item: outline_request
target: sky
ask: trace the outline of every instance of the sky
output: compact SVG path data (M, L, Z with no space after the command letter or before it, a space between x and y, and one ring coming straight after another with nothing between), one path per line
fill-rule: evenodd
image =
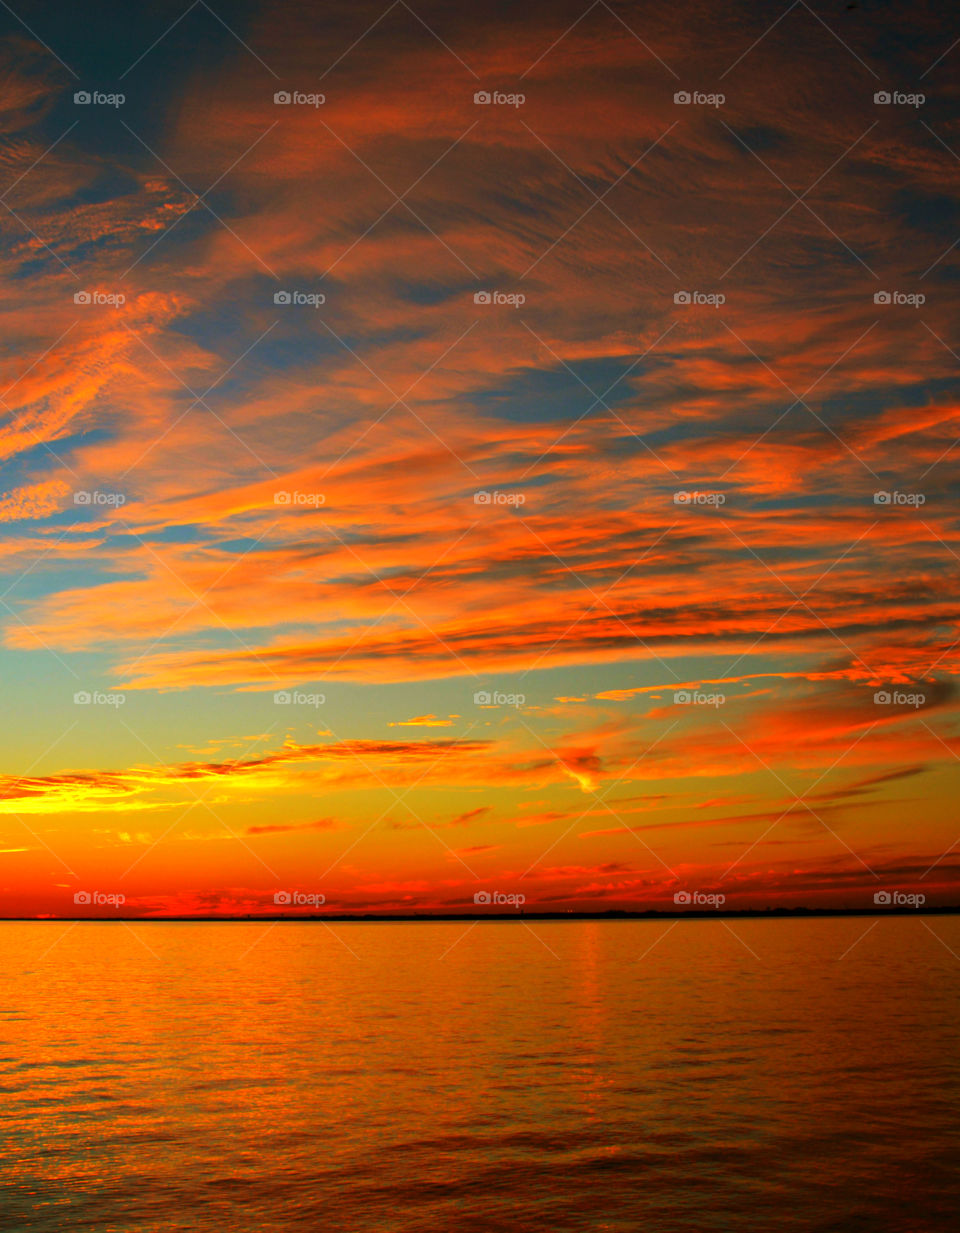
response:
M949 5L553 3L180 3L63 5L24 0L0 12L0 685L4 699L0 805L0 915L369 912L788 906L869 906L909 894L956 904L960 863L957 592L960 329L955 311L960 252L959 18Z

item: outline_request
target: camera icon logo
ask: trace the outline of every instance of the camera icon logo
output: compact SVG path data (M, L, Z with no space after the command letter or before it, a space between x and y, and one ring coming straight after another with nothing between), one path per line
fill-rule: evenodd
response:
M688 105L691 103L692 99L690 92L684 91L674 93L674 103L681 105Z
M274 95L274 104L289 105L292 101L292 96L290 92L286 91L277 91Z
M282 491L274 493L274 505L288 505L292 503L292 498L290 493L286 491Z
M91 504L91 493L86 491L78 491L74 493L73 501L75 505L87 505Z
M487 691L478 691L473 694L474 705L490 705L492 701L492 695Z
M491 495L489 491L485 490L480 490L474 494L474 503L478 505L486 505L491 504Z
M89 705L92 701L92 696L90 692L86 691L79 691L74 693L73 700L75 705Z
M689 691L681 690L674 692L674 704L679 705L686 705L691 703L691 694Z
M884 91L879 91L874 94L874 103L878 105L888 105L892 103L892 96L890 92Z
M92 101L92 97L90 92L86 91L78 91L74 93L73 102L77 105L89 105Z
M674 297L673 297L675 305L689 305L691 302L691 296L689 292L683 291L674 292Z
M874 693L874 703L878 705L887 705L891 704L892 700L891 694L886 691L879 691Z
M287 705L291 704L292 698L290 693L286 691L279 691L274 693L273 700L276 705Z
M291 304L292 300L291 294L286 291L279 291L274 293L273 301L275 305L287 305Z
M890 892L884 891L878 891L874 893L874 903L881 906L890 905L892 901L892 896Z
M677 905L689 905L691 902L691 893L688 891L678 891L674 893L674 903Z
M492 103L492 98L491 93L487 91L476 91L474 94L474 103L486 105Z
M492 301L491 293L487 291L479 291L474 294L474 303L477 305L489 305Z
M886 291L879 291L874 294L873 300L876 305L889 305L891 302L891 293Z
M890 492L882 491L874 494L874 504L879 505L888 505L892 503L892 496Z
M83 891L79 891L74 893L74 903L78 905L87 905L91 903L91 896L89 892Z
M91 294L86 291L79 291L74 293L73 302L77 305L89 305L92 300Z
M274 895L274 904L281 906L290 904L292 899L291 893L288 891L277 891Z
M477 905L489 905L492 901L491 893L487 891L480 891L474 893L474 903Z

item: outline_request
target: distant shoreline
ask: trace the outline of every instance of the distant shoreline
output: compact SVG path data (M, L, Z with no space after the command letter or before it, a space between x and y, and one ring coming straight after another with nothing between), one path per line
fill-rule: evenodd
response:
M766 920L835 917L931 916L960 914L960 905L948 906L841 908L697 909L683 911L657 910L634 911L572 912L411 913L405 914L374 913L284 914L177 915L41 916L0 916L0 923L111 923L370 923L515 922L582 921L752 919Z

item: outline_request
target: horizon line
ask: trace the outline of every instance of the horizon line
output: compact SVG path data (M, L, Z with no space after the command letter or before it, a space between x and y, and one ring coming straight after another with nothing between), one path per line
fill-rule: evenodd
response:
M593 920L696 919L751 918L758 919L781 918L869 916L911 916L960 914L960 904L911 906L900 905L847 908L813 907L768 907L761 909L693 909L688 911L612 909L592 912L554 911L495 913L357 913L301 914L254 913L84 916L0 916L0 923L128 923L322 923L332 921L339 923L415 923L471 921L520 922L531 920Z

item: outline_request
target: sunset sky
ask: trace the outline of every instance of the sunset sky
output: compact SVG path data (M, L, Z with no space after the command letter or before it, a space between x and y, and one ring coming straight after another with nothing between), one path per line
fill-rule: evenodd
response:
M525 895L527 909L672 907L677 891L723 892L728 907L872 905L877 890L921 890L932 904L956 903L960 864L958 689L960 134L957 65L943 6L577 3L468 5L352 3L64 5L27 2L2 12L0 439L0 669L4 723L0 780L0 915L75 915L77 893L122 894L128 914L274 912L277 893L323 894L327 911L473 911L477 892Z

